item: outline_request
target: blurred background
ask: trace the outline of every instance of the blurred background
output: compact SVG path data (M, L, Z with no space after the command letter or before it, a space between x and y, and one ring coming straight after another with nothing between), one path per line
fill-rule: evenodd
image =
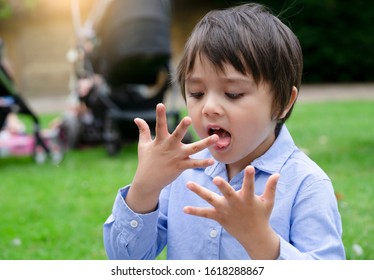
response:
M287 125L297 145L323 168L333 181L343 222L343 239L348 259L374 259L374 224L373 215L374 183L374 131L372 123L374 109L374 32L374 1L304 0L260 0L256 2L267 5L296 33L302 45L304 56L304 73L300 99ZM28 157L15 158L11 157L2 158L0 147L0 259L106 259L102 238L102 225L110 213L117 189L131 182L137 163L137 142L127 143L116 157L109 157L101 146L85 146L66 151L64 160L40 165L35 163ZM70 82L72 74L77 72L74 64L68 61L70 51L77 46L76 30L73 23L71 0L0 0L0 36L5 42L5 54L13 69L14 84L25 99L31 103L31 109L40 114L42 127L47 126L66 109L66 101L71 90ZM207 11L249 1L223 0L171 0L171 61L174 66L178 63L185 43L194 25ZM82 24L88 18L92 9L98 0L75 0L79 5ZM164 252L159 258L166 257Z
M51 0L0 0L0 35L6 43L6 53L14 69L15 82L24 96L59 96L67 94L69 76L71 72L71 64L67 61L66 56L69 49L75 46L76 42L75 33L72 20L70 0L55 1ZM187 37L197 20L209 9L219 6L228 6L222 1L187 1L177 0L172 2L172 38L173 58L177 60ZM96 0L79 0L82 20L86 20Z
M322 0L318 1L310 0L285 1L273 0L258 1L271 7L294 31L299 38L303 48L305 63L303 83L343 83L372 82L374 78L373 72L374 58L374 35L372 29L374 21L374 2L361 0L354 1ZM70 0L0 0L0 35L6 43L6 52L13 65L16 83L22 93L27 96L57 96L66 95L69 76L71 66L66 58L67 51L75 44L75 40L71 14ZM172 42L173 60L177 61L186 39L195 23L207 10L229 6L240 1L220 0L172 0ZM90 9L96 0L79 0L81 9L82 19L86 18Z

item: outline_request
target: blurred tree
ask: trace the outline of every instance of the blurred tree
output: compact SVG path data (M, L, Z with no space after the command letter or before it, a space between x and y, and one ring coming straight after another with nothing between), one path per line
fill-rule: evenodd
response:
M254 1L232 0L205 0L203 5L209 5L216 8L226 7L242 3L255 2L261 3L267 6L287 24L295 33L299 39L303 49L304 57L304 82L374 82L373 70L374 60L374 34L373 30L374 18L374 1L357 0L353 1L343 0L260 0ZM190 4L199 6L199 2L195 0L173 0Z
M38 1L39 0L0 0L0 20L8 18L13 16L13 15L22 13L29 10L34 7L35 7Z

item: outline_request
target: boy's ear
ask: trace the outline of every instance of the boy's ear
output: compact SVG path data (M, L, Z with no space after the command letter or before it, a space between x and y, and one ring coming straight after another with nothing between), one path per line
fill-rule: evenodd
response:
M289 111L292 107L296 100L298 95L298 90L294 85L292 88L290 99L286 107L280 116L280 119L286 118L285 117Z

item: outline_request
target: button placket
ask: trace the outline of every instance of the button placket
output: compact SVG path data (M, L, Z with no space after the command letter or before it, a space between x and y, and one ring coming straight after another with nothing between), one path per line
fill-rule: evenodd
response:
M215 224L214 225L210 225L212 226L208 228L208 240L206 248L209 255L209 258L214 259L215 259L219 258L220 244L220 234L221 228Z
M218 231L214 228L215 229L211 229L209 234L211 238L216 238L218 234Z
M130 221L130 225L133 229L134 228L138 227L138 221L134 220L133 220Z

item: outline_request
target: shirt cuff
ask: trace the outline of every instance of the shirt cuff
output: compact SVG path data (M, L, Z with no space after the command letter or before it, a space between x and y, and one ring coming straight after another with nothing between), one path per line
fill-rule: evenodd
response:
M129 185L127 187L120 189L114 203L113 210L112 214L114 219L114 225L121 233L121 242L127 244L135 237L145 230L146 231L154 232L154 230L157 226L158 216L159 212L158 207L155 211L145 214L140 214L136 213L130 209L124 200L129 190Z
M303 257L299 250L286 241L281 237L279 235L280 241L280 254L278 258L278 260L298 260L303 259Z

